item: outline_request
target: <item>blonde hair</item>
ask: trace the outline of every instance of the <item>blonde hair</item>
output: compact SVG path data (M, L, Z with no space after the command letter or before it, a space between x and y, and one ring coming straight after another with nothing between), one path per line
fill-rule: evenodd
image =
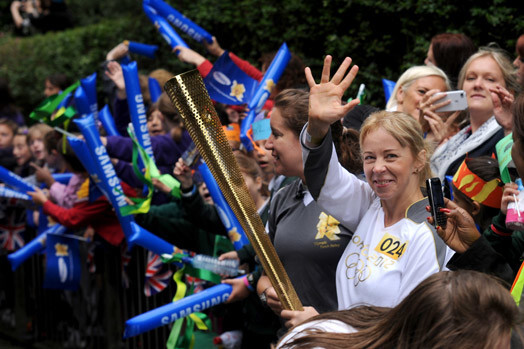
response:
M163 92L164 90L164 86L166 82L174 76L174 74L165 69L159 68L161 69L156 69L150 72L149 77L151 77L157 80L162 89Z
M39 123L32 126L28 129L27 134L27 143L29 146L31 142L37 135L39 133L42 139L43 142L44 139L46 134L54 130L53 129L53 128L48 125L43 123Z
M513 66L511 61L506 52L500 48L492 47L482 47L466 61L459 74L458 83L457 85L459 89L462 89L466 76L467 71L474 60L484 57L490 57L497 63L502 73L507 89L515 95L517 95L520 91L520 86L517 79L517 69Z
M424 185L425 179L431 177L430 160L430 148L422 136L423 132L419 122L405 113L397 112L380 111L370 115L365 121L360 132L360 143L361 149L364 139L372 132L381 128L390 134L399 142L402 147L409 147L412 154L415 159L419 159L419 154L422 150L426 150L423 169L418 173L419 177L419 185Z
M444 71L439 68L435 66L415 66L406 70L400 77L397 81L394 89L386 105L386 109L391 109L397 105L397 94L400 88L405 91L417 80L424 77L431 76L437 76L442 78L445 82L447 90L451 89L450 81Z

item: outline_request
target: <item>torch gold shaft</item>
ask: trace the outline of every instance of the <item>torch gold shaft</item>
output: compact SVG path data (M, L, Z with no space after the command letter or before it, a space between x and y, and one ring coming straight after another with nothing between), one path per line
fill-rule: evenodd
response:
M303 310L302 305L280 260L265 230L264 226L257 212L254 202L249 193L242 176L213 105L200 75L196 69L189 72L176 76L167 82L164 88L183 118L192 139L213 175L223 194L246 234L261 262L265 272L268 276L284 308L290 310Z

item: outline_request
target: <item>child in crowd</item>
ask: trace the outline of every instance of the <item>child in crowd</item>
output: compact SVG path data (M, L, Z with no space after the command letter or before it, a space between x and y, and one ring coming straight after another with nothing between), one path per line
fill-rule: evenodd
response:
M44 140L45 135L54 130L49 126L43 123L39 123L30 127L27 134L27 143L29 147L33 157L35 161L39 166L43 166L45 163L45 158L46 156Z
M222 126L229 144L234 153L240 151L240 147L241 143L240 138L240 127L238 123L231 123L226 126Z
M486 156L475 158L466 158L463 162L454 176L452 185L453 195L453 201L472 215L480 231L483 231L490 226L492 218L499 214L503 190L499 167L497 159Z
M36 177L39 182L44 182L49 189L49 198L56 204L65 208L72 208L76 202L80 199L77 194L81 187L86 181L87 175L75 154L67 151L67 144L64 148L63 139L63 135L56 131L53 131L46 134L44 140L47 165L56 169L60 173L74 173L66 186L56 181L47 167L41 167L33 165L36 170Z
M66 89L70 85L70 81L66 75L61 73L55 73L57 74L52 74L46 77L45 82L44 93L45 97L49 97L60 93L61 91Z
M30 164L32 157L31 152L27 143L27 128L19 128L17 133L14 137L13 142L13 154L16 161L17 165L14 170L15 173L22 177L28 177L34 172Z
M2 118L0 121L0 165L10 170L14 169L16 165L16 161L13 155L13 142L14 136L17 132L18 127L15 122L6 118Z
M90 226L94 229L95 233L99 234L105 241L114 246L118 246L124 240L124 235L122 229L111 204L104 196L100 196L95 201L89 202L89 182L90 180L86 171L67 142L65 151L62 155L67 166L76 176L72 178L62 193L47 195L40 189L29 193L33 199L34 203L43 207L43 212L57 222L71 229L84 229ZM72 207L68 208L59 205L50 200L51 198L64 204L68 205L72 203ZM123 182L122 186L127 195L134 196L127 186ZM58 141L56 150L61 150L62 143Z

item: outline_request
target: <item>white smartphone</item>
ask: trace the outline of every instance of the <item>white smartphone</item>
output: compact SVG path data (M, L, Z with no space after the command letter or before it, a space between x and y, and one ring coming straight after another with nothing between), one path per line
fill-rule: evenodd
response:
M468 107L466 95L465 91L461 90L455 90L457 91L452 91L436 93L435 96L445 95L435 103L441 103L449 100L452 102L448 104L435 110L437 112L448 112L453 111L464 110Z

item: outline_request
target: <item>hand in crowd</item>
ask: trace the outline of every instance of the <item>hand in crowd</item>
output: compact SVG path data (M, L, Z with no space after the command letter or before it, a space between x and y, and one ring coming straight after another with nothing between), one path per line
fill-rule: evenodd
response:
M108 52L106 56L106 60L118 60L128 54L129 50L129 46L123 43L120 43Z
M178 56L177 56L179 60L185 63L193 64L193 65L197 67L205 61L206 59L198 53L192 49L180 46L176 46L173 50Z
M303 311L299 311L283 310L280 315L284 319L289 320L285 322L285 326L288 328L295 326L319 314L315 308L309 306L305 307Z
M221 254L218 258L219 261L226 260L239 260L238 253L237 251L231 251L229 252L228 252Z
M507 212L508 204L515 201L515 196L519 195L518 185L515 183L506 183L504 187L503 195L501 201L501 206L500 211L505 215L507 215Z
M19 28L21 27L23 23L23 19L20 13L22 6L22 2L20 1L16 1L16 0L11 3L10 8L11 13L16 27Z
M231 293L229 297L226 302L227 303L232 303L238 301L240 301L248 297L250 293L250 291L244 283L243 278L235 278L231 279L226 279L222 280L222 283L231 285L233 288Z
M47 187L51 187L51 186L55 181L51 173L47 167L41 167L36 164L37 163L31 162L29 165L35 169L35 176L38 182L45 183Z
M437 233L449 247L458 253L464 253L480 236L473 219L466 211L453 202L446 198L444 199L446 208L440 210L447 216L447 221L446 228L437 227ZM433 224L433 217L428 217L429 224ZM430 208L429 206L425 208L430 212Z
M105 72L106 76L110 78L115 84L117 88L117 97L120 99L126 99L125 82L121 65L118 62L112 61L107 64L107 69Z
M152 178L152 183L155 188L156 189L168 195L171 193L172 189L168 186L160 181L160 180L156 178Z
M184 162L182 158L179 158L177 162L173 171L173 173L176 178L180 183L181 187L182 190L186 190L192 187L193 186L193 182L191 170Z
M37 189L36 187L34 192L28 192L28 195L30 195L33 201L36 205L41 206L47 201L48 201L48 197L45 192L38 188Z
M274 288L271 286L264 291L267 300L267 304L269 307L275 314L280 316L281 313L283 309L282 305L280 301Z
M445 95L435 96L436 93L441 91L437 89L433 89L426 92L419 103L419 121L423 128L423 132L427 132L432 131L427 135L426 139L433 142L437 145L445 141L458 130L454 123L460 114L460 110L452 113L437 113L436 109L447 105L452 102L449 100L442 102L437 102L441 99L445 97Z
M358 66L354 65L346 75L346 73L352 62L351 58L346 57L330 81L330 69L332 57L328 55L325 59L320 83L317 85L308 66L305 70L306 78L310 88L309 107L309 122L307 131L312 137L318 141L322 140L327 133L331 124L340 119L355 106L361 102L357 99L353 100L343 106L341 102L344 93L351 84L358 72Z
M225 50L221 48L215 36L212 37L212 42L211 44L207 43L208 42L204 40L203 44L209 53L217 57L219 57L223 54Z
M494 107L493 111L497 121L501 126L504 130L506 135L512 132L513 124L513 115L511 109L511 107L514 101L514 96L508 90L501 86L502 85L497 84L495 88L491 88L489 89Z
M88 226L85 231L83 235L83 237L89 241L93 241L94 236L95 234L95 230L91 227L93 226Z

